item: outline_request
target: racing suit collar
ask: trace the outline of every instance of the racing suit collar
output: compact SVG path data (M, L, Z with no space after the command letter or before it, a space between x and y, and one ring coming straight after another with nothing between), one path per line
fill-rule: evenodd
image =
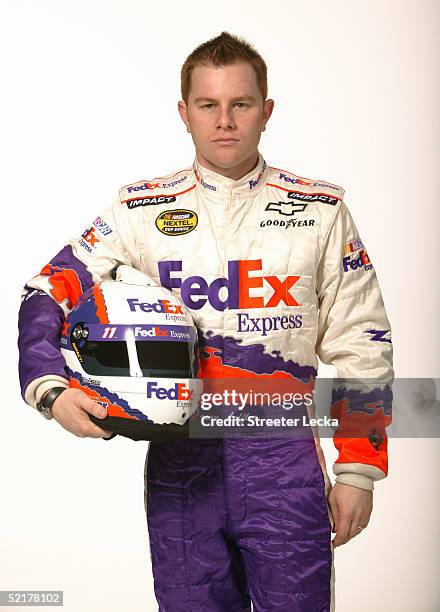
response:
M265 183L267 171L267 165L260 152L256 166L248 174L237 180L226 177L202 166L196 156L193 165L194 174L200 188L213 196L223 196L227 195L234 196L251 196L256 193L258 193Z

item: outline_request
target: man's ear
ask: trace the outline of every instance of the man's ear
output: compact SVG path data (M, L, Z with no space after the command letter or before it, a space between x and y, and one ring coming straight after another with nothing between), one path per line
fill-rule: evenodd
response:
M262 131L265 131L266 127L266 125L273 111L274 105L274 100L272 99L268 99L264 102L263 115L263 120Z
M186 103L182 100L178 102L178 110L183 122L185 123L187 130L188 133L192 132L191 131L188 116Z

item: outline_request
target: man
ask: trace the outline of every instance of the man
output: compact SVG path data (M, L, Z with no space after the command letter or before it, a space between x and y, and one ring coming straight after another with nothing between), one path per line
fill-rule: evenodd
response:
M159 178L123 186L113 206L104 211L79 239L73 240L28 284L20 314L21 383L25 400L77 436L109 437L112 433L91 423L87 413L105 419L105 409L68 385L58 344L64 317L91 283L109 279L114 266L125 263L149 274L163 285L179 293L192 312L200 332L203 374L207 377L285 377L295 380L316 376L317 358L337 366L339 381L333 396L333 409L339 414L380 412L388 414L392 368L390 330L375 273L338 186L296 176L290 172L268 167L258 150L259 139L273 111L274 101L267 98L267 74L264 60L248 43L225 32L191 52L182 68L182 98L177 109L194 141L196 156L193 167ZM173 443L150 443L146 466L146 501L156 595L161 611L201 610L205 612L250 610L250 597L255 611L326 611L333 609L332 572L333 548L349 541L367 526L371 514L373 482L387 475L387 440L383 427L349 437L342 426L334 441L340 453L333 469L337 477L332 492L318 440L285 438L194 439ZM182 233L163 232L164 221L183 217L188 220ZM371 379L365 388L350 380ZM333 543L327 501L333 518Z

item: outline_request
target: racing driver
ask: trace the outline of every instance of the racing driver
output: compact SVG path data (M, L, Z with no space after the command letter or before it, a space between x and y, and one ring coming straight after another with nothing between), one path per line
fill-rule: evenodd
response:
M191 310L199 332L202 374L207 377L289 377L296 380L317 376L318 357L338 370L331 405L341 416L377 410L390 417L390 385L393 379L391 333L374 268L343 198L345 189L332 183L300 177L290 171L268 166L257 147L275 105L267 96L267 68L256 49L241 38L225 32L194 49L181 69L181 96L177 109L195 145L194 165L159 178L148 178L122 187L111 206L94 216L82 235L73 239L26 284L19 320L20 376L24 400L76 436L111 438L114 433L91 422L88 413L105 420L106 410L81 391L69 388L59 343L64 317L92 284L110 279L115 266L125 264L142 271L177 294ZM333 436L339 456L332 467L337 481L331 489L319 440L284 437L203 438L150 443L145 469L145 494L155 591L160 611L244 612L253 609L257 612L322 612L334 609L333 568L334 548L349 541L367 527L372 509L373 483L387 476L387 437L383 427L359 436ZM372 383L359 389L354 382L366 379Z

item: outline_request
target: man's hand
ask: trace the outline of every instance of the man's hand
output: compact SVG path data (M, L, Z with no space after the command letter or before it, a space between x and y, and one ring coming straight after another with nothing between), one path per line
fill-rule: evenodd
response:
M334 526L332 530L336 535L332 542L333 547L345 544L352 538L361 533L360 527L365 528L368 524L372 510L373 504L373 492L348 485L340 483L335 483L328 497L328 501L334 522Z
M108 415L105 408L92 399L85 393L78 389L69 389L62 392L53 403L52 412L55 420L60 423L63 428L79 437L107 438L111 437L112 432L102 429L94 424L88 417L88 413L98 418L104 418Z

